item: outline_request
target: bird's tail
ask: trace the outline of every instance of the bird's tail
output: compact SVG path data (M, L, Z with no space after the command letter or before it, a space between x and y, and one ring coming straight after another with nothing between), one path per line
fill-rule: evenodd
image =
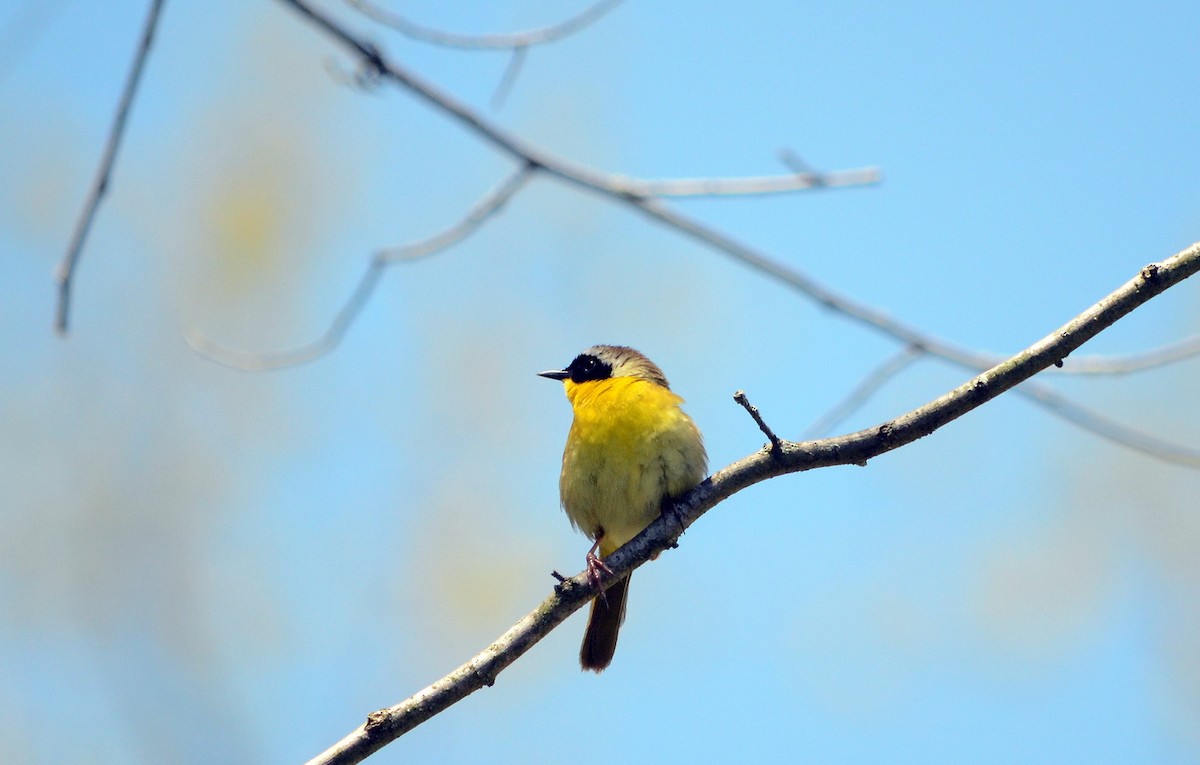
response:
M603 595L599 595L592 601L588 624L584 636L580 653L580 662L583 669L599 673L611 663L617 644L619 629L624 619L629 580L628 574L611 585Z

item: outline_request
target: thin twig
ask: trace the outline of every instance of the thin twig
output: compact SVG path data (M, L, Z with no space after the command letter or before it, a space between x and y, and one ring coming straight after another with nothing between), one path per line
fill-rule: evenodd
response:
M1072 401L1051 387L1030 381L1016 388L1014 392L1037 403L1051 413L1110 442L1142 453L1160 460L1191 468L1200 468L1200 450L1177 444L1120 423L1099 412L1092 410Z
M734 393L733 399L745 409L769 441L771 450L775 451L779 450L782 441L765 422L756 406L751 405L744 391L739 390Z
M925 354L923 350L910 345L890 357L872 371L836 405L807 429L802 438L818 438L828 433L860 407L887 382L912 363Z
M1200 451L1180 444L1174 444L1153 435L1119 423L1104 415L1072 401L1049 386L1033 381L1027 381L1016 388L1014 392L1040 405L1053 415L1109 441L1164 461L1200 469ZM837 405L805 431L803 438L816 438L826 434L853 412L859 408L885 384L911 363L925 355L921 350L910 346L889 358L874 370ZM1100 359L1108 365L1119 367L1110 359Z
M493 109L500 109L514 85L530 47L556 41L575 33L596 21L619 4L622 0L601 0L586 8L575 16L555 24L514 33L494 34L458 34L420 25L393 11L387 10L368 0L344 0L347 4L378 23L391 27L409 38L437 45L462 49L488 50L509 49L511 54L490 102Z
M813 172L814 168L793 150L789 148L784 148L777 151L777 156L781 163L788 167L793 173L800 174Z
M1079 357L1065 360L1060 372L1077 375L1123 375L1161 367L1181 361L1193 358L1200 354L1200 335L1195 335L1153 349L1126 355L1119 355Z
M798 291L820 305L892 338L907 346L919 348L933 355L975 368L988 368L990 357L929 335L867 304L859 302L825 287L793 266L786 265L736 240L717 229L706 225L657 200L633 199L636 207L650 217L720 252L757 271Z
M801 443L782 441L778 450L756 452L719 471L684 496L674 505L676 512L659 518L605 561L617 577L635 569L677 542L682 532L724 499L754 484L784 474L837 465L863 464L875 457L915 441L1011 389L1052 365L1141 305L1200 270L1200 242L1159 263L1150 265L1107 297L1028 348L925 405L877 426L839 437ZM457 669L400 704L371 713L366 722L307 764L312 765L345 765L358 762L476 690L494 683L500 673L594 596L584 572L556 585L554 593L495 641Z
M523 46L512 49L508 63L492 97L490 104L493 109L498 109L502 107L513 87L525 60L528 48Z
M410 38L437 45L465 49L514 49L549 43L573 34L597 20L620 4L621 0L599 0L576 15L558 23L537 28L511 33L487 34L463 34L448 32L418 24L395 12L383 8L367 0L344 0L347 4L378 23L392 28Z
M674 197L766 195L816 189L847 187L858 187L876 184L882 181L882 172L874 166L847 170L818 172L811 170L785 175L731 178L634 179L615 176L609 182L624 195L639 197Z
M121 97L108 137L104 154L90 193L76 226L68 249L55 271L55 280L58 286L58 297L55 322L55 328L60 335L67 334L72 282L86 239L99 206L108 189L115 160L123 136L128 115L142 75L165 0L152 0L143 28L140 42Z
M350 296L339 310L324 333L316 340L289 350L274 352L249 352L233 349L217 344L198 332L189 333L184 339L194 351L224 366L245 371L267 371L299 365L321 357L336 348L372 294L386 268L396 262L417 260L447 249L469 236L502 210L532 176L536 168L529 164L523 164L476 202L465 216L449 227L429 237L409 244L377 251Z

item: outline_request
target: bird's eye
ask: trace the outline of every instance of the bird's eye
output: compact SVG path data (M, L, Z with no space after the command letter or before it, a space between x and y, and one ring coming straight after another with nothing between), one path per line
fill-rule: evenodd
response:
M604 379L611 376L611 367L597 357L590 355L580 355L568 368L571 373L571 379L577 383Z

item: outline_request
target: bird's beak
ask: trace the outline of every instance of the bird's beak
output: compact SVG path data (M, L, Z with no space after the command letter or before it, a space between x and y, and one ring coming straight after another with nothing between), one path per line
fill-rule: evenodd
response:
M551 379L558 380L563 380L569 377L570 373L566 370L550 370L537 373L540 376Z

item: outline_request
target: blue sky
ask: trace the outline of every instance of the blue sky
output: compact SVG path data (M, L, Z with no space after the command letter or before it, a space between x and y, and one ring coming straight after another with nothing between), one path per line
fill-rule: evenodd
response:
M191 331L246 351L288 348L316 338L353 288L373 250L418 239L450 224L512 168L508 160L406 93L386 86L366 93L342 83L354 63L281 3L168 3L114 180L79 269L70 338L54 336L51 276L92 178L141 23L142 6L0 0L0 322L0 708L0 752L18 762L299 762L319 752L376 709L407 697L483 648L548 593L551 570L578 571L587 545L557 508L557 467L570 412L559 387L535 376L597 341L637 346L661 365L704 432L714 470L760 447L762 436L730 396L743 388L781 435L796 438L897 347L754 272L614 204L540 178L474 237L437 257L392 268L336 353L303 367L263 374L233 372L196 355L182 340ZM486 689L377 754L371 762L979 762L1200 762L1199 476L1099 440L1010 395L871 465L793 475L748 489L710 512L674 550L636 574L617 660L600 678L579 673L575 658L584 617L573 617ZM836 289L935 335L984 351L1015 352L1046 334L1138 272L1200 238L1200 78L1192 53L1200 12L1185 4L945 4L659 3L628 1L578 36L532 51L503 107L488 105L507 59L501 53L446 51L399 38L331 0L323 3L403 63L525 140L591 168L650 178L780 173L777 151L788 147L822 170L879 165L886 179L876 187L756 198L679 201L679 208ZM1124 378L1053 380L1080 403L1183 444L1200 434L1192 362ZM1185 283L1099 337L1085 353L1133 353L1197 332L1197 285ZM553 22L583 4L395 3L419 22L462 32L509 31ZM963 381L967 373L927 359L907 369L837 430L865 428L928 401Z

